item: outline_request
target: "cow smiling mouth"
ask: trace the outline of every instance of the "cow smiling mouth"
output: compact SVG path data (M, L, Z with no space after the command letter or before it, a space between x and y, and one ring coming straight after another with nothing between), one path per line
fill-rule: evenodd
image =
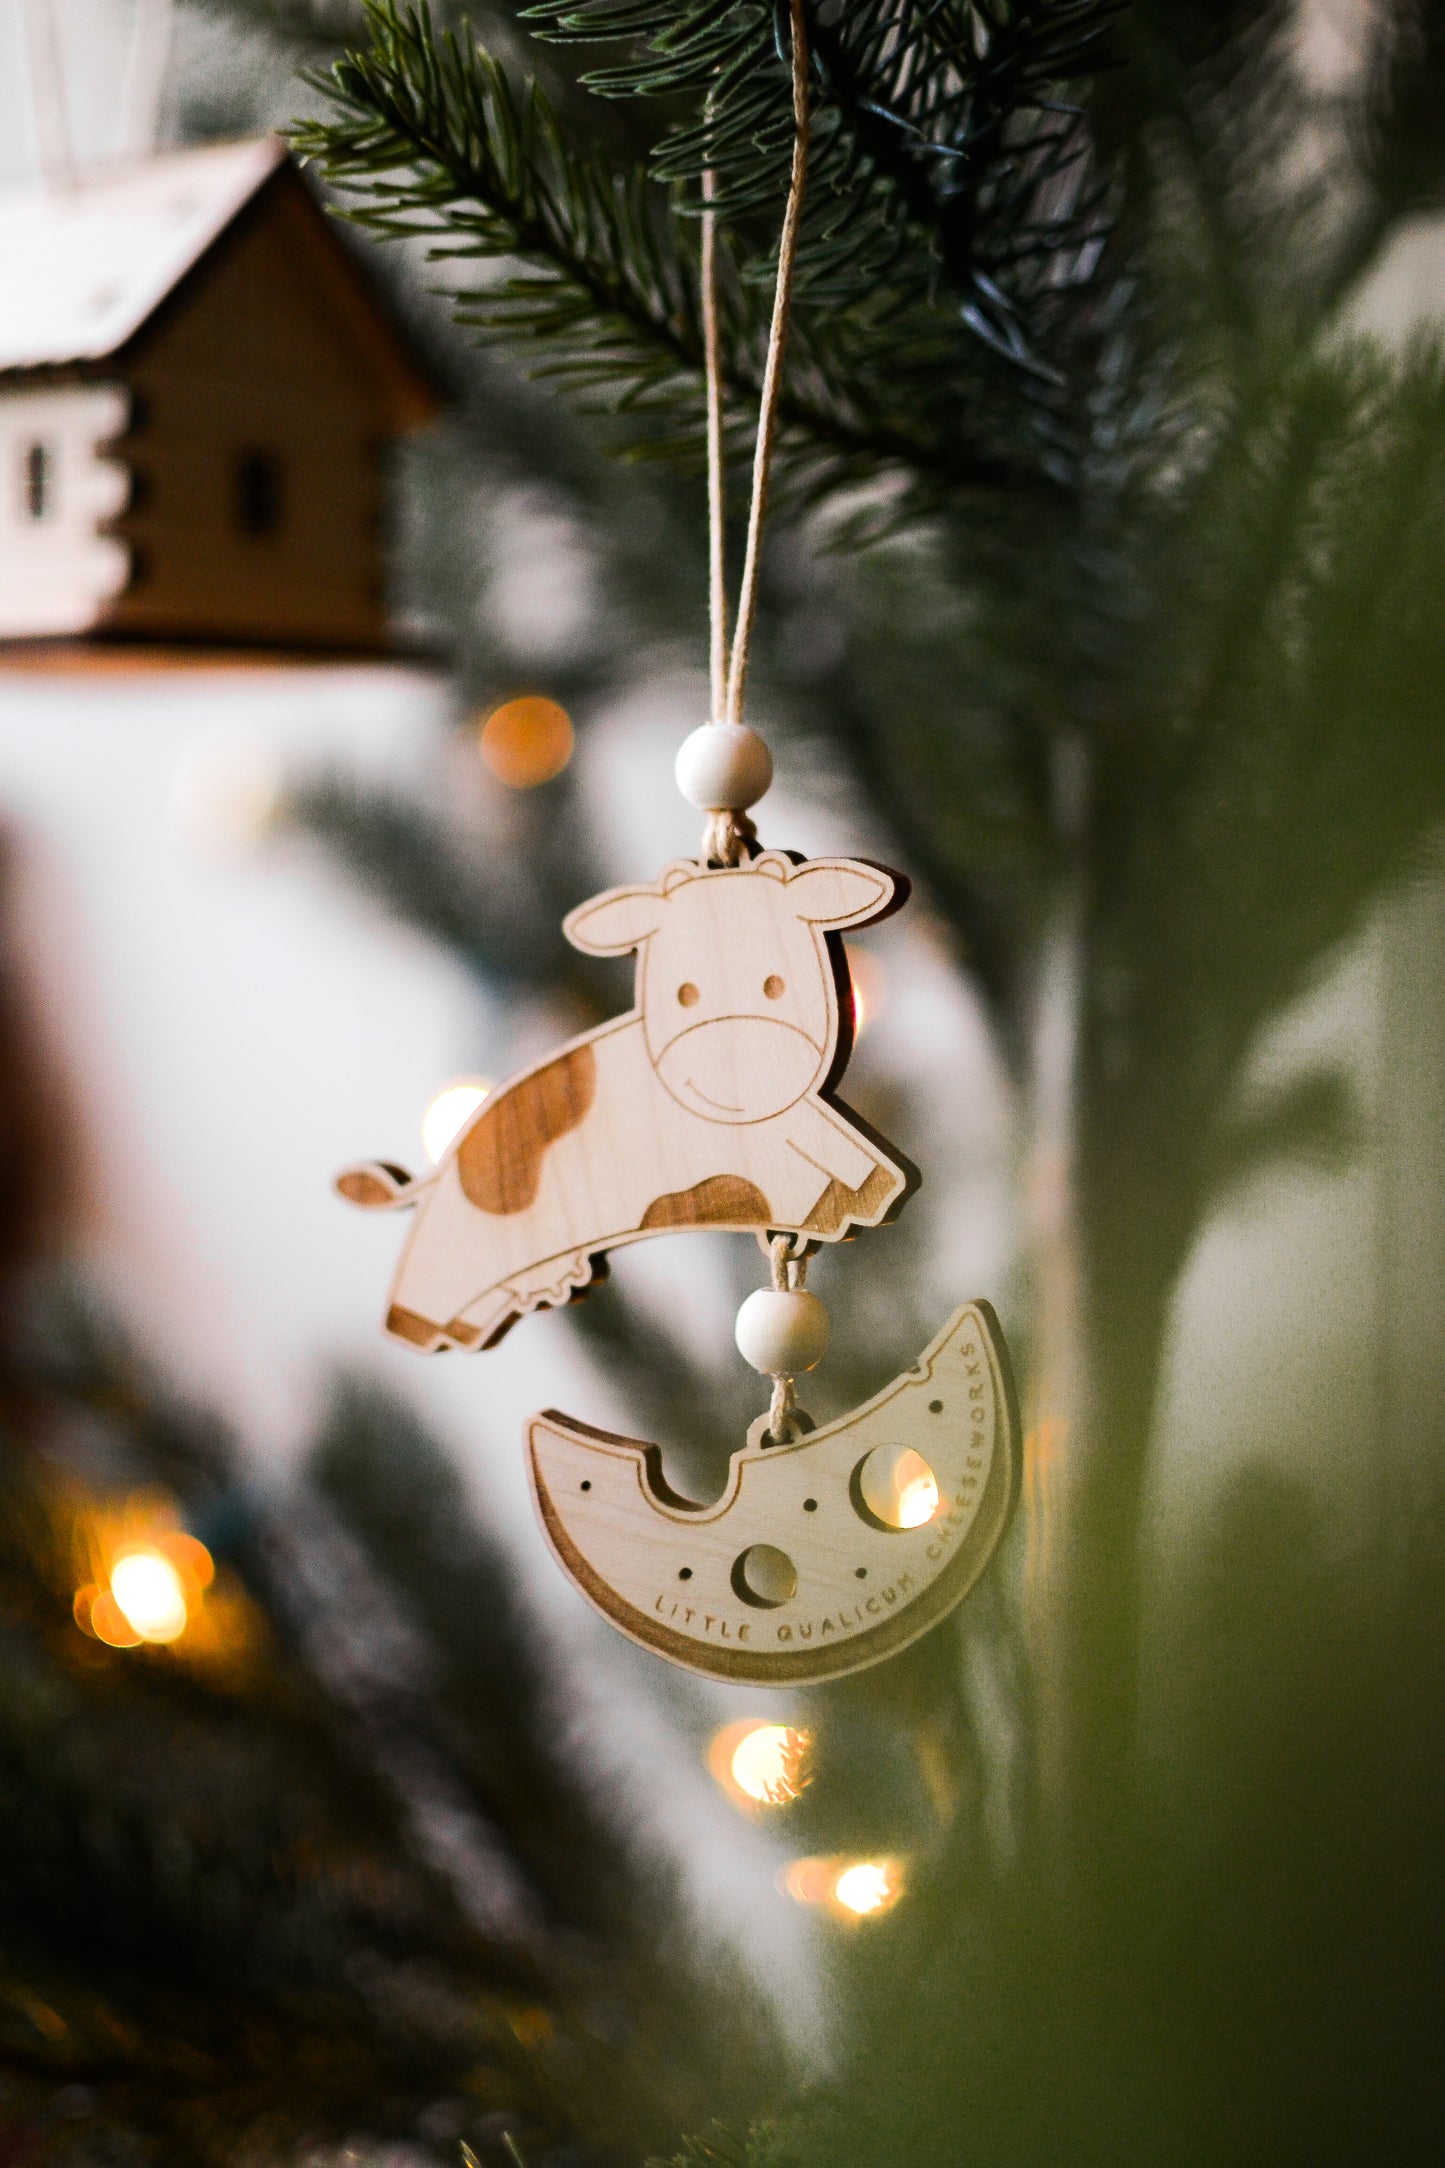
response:
M766 1121L783 1112L811 1087L825 1066L820 1046L796 1025L779 1018L726 1015L688 1025L660 1047L648 1046L653 1066L668 1094L696 1120L723 1126Z

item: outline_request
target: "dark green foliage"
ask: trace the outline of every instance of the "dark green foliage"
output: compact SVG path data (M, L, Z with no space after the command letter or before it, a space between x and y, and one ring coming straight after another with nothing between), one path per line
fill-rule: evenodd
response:
M681 201L643 165L598 160L565 135L539 86L515 90L495 58L451 30L437 31L426 8L367 0L371 45L336 63L329 86L335 118L298 129L297 148L354 201L349 216L385 237L424 236L433 261L522 259L527 269L451 288L459 320L485 337L527 347L530 367L628 419L623 442L695 464L701 448L701 335L696 284L696 242ZM984 316L982 299L942 301L931 255L911 283L881 282L874 242L852 227L807 256L820 281L814 308L799 306L789 378L782 399L782 480L804 499L885 474L904 480L918 499L1048 472L1054 461L1032 434L1001 458L994 441L1008 419L997 398L996 345L1013 346L1015 361L1030 361L1021 335ZM744 253L729 260L722 291L727 381L746 411L756 399L768 309ZM1077 255L1085 239L1071 228L1067 250L1055 235L1050 256ZM950 327L966 320L991 338L950 340ZM772 53L770 31L766 58L785 99L787 76ZM989 309L1004 309L1004 289L986 277ZM888 85L850 84L854 105ZM845 255L856 263L847 295L839 287ZM900 387L900 356L912 348Z
M8 1413L0 1534L0 2128L27 2132L49 2162L119 2158L160 2167L294 2157L308 2145L406 2137L424 2159L451 2160L463 2131L494 2161L506 2129L521 2131L540 2164L561 2139L585 2138L588 2159L629 2159L717 2097L716 2050L698 2050L718 2008L683 1948L659 1935L656 1872L626 1835L626 1816L571 1763L536 1630L416 1421L360 1385L339 1388L318 1451L319 1484L264 1503L243 1486L222 1427L172 1399L97 1314L41 1290L5 1370ZM139 1491L173 1498L220 1557L232 1625L219 1653L104 1649L71 1622L76 1531ZM755 2098L772 2054L743 1983L727 1978L728 2080Z
M1028 370L1049 373L1029 324L1048 296L1060 297L1092 237L1087 145L1074 99L1079 85L1117 57L1110 35L1120 13L1119 0L1082 0L981 11L965 6L854 0L811 10L809 47L815 106L797 301L880 307L904 340L909 306L943 304L988 343ZM584 74L582 83L611 98L664 97L683 104L687 117L671 127L651 162L659 179L697 183L705 166L716 171L720 216L775 212L786 187L792 140L791 94L784 66L787 15L758 0L674 5L668 0L548 0L524 10L522 20L558 42L626 41L628 57Z
M430 252L434 260L525 258L529 275L503 278L460 302L463 320L495 337L572 337L573 351L560 344L552 367L583 387L628 377L630 402L648 410L676 396L678 376L695 370L699 353L695 303L685 270L640 174L613 177L602 163L578 155L563 138L552 108L538 89L519 97L491 56L448 30L439 34L419 10L368 9L373 48L336 64L333 90L348 118L329 135L303 129L297 139L301 153L323 158L328 177L353 186L363 200L350 214L361 224L392 239L410 233L445 237ZM403 165L418 169L395 190L368 176L395 175ZM453 213L463 197L476 207Z
M347 1382L336 1390L312 1465L318 1488L362 1546L384 1589L429 1653L429 1677L416 1721L506 1850L544 1927L549 1962L584 1998L619 2116L614 2142L625 2143L629 2093L662 2128L692 2101L741 2080L744 2093L769 2060L769 2044L744 1977L724 1952L711 1948L701 1962L682 1892L646 1850L623 1795L610 1795L567 1746L570 1706L563 1682L555 1680L500 1547L476 1525L455 1472L413 1415L372 1387ZM570 2056L557 2055L557 2076L576 2085L601 2082L574 2045ZM716 2070L708 2028L725 2008L732 2074Z
M224 2160L246 2141L406 2126L433 2102L477 2085L520 2103L529 2096L507 2020L510 2001L538 1994L536 1967L524 1952L489 1951L459 1916L453 1897L402 1843L398 1806L355 1747L275 1612L264 1622L263 1526L236 1487L228 1444L216 1425L177 1406L96 1320L45 1302L7 1379L11 1415L0 1517L5 1655L0 1671L0 1886L6 2017L0 2054L24 2120L53 2135L52 2158L82 2159L103 2130L147 2162ZM160 1483L217 1527L216 1503L227 1499L252 1588L246 1662L208 1671L161 1651L110 1652L85 1639L71 1622L71 1524L119 1494ZM477 2002L478 1965L490 1984Z
M1058 1628L1054 1793L1022 1809L1019 1868L993 1876L975 1816L861 1981L854 2075L806 2115L801 2157L828 2163L952 2158L970 2140L985 2159L1316 2158L1337 2129L1351 2158L1369 2158L1366 2129L1321 2046L1346 1973L1321 1955L1236 2033L1222 2015L1261 1930L1228 1887L1247 1861L1273 1862L1288 1888L1277 1932L1287 1940L1337 1870L1326 1839L1289 1868L1247 1807L1253 1749L1198 1717L1186 1767L1240 1771L1223 1852L1189 1870L1150 1816L1135 1725L1150 1421L1171 1291L1217 1188L1273 1153L1339 1140L1338 1095L1329 1089L1252 1117L1236 1103L1244 1062L1262 1026L1304 990L1445 812L1438 584L1445 409L1436 353L1385 354L1341 333L1341 311L1402 217L1438 188L1439 134L1428 123L1435 15L1404 9L1362 84L1325 104L1295 74L1285 9L1137 7L1116 26L1117 67L1071 117L1078 199L1101 231L1088 278L1049 286L1045 328L1027 338L1058 370L1046 397L1027 368L992 376L943 276L913 280L904 245L880 277L882 234L925 248L926 221L888 225L879 168L844 147L842 75L818 83L820 170L844 175L845 207L815 196L809 272L839 303L822 330L803 312L802 384L821 354L842 402L877 412L868 338L887 342L899 436L937 443L936 387L953 385L947 440L1008 453L987 483L1046 475L1046 492L942 489L938 528L836 578L847 629L827 725L972 951L1003 1038L1023 1062L1043 958L1065 956L1079 1033L1073 1122L1082 1316L1098 1432L1079 1442ZM683 107L653 166L688 184L704 151L704 98L726 39L756 40L731 126L721 84L713 147L726 171L744 284L767 273L767 194L777 201L784 85L763 10L548 9L548 28L625 31L633 43L593 79L610 94L671 97ZM1415 1719L1383 1693L1384 1657L1344 1695L1375 1727L1355 1812L1392 1798L1391 1759ZM1197 1966L1177 1905L1194 1871L1234 1937L1227 1958ZM1368 2008L1369 2055L1418 2109L1418 2035L1396 2048L1384 1997ZM1271 1786L1307 1818L1315 1720L1289 1730ZM1216 2059L1197 2079L1167 2011L1176 1995ZM1397 1870L1424 1898L1432 1839L1415 1833ZM666 39L705 14L713 44L680 53ZM1246 2034L1262 2070L1232 2118ZM883 294L849 303L848 268ZM1307 125L1336 163L1303 160ZM1223 1555L1210 1566L1217 1589L1236 1585ZM1219 1611L1202 1640L1228 1641Z
M787 2126L769 2123L756 2126L744 2134L731 2131L725 2126L715 2122L707 2133L686 2138L681 2150L663 2160L651 2159L645 2168L792 2168L798 2157L792 2146Z
M915 1871L909 1902L836 1959L846 2050L833 2083L748 2135L747 2106L694 2077L684 2168L911 2168L945 2162L1253 2168L1423 2158L1440 1940L1439 1529L1356 1530L1344 1559L1281 1477L1242 1475L1193 1563L1152 1587L1155 1413L1175 1291L1219 1198L1280 1158L1323 1164L1372 1146L1370 1118L1329 1070L1266 1098L1249 1073L1263 1031L1315 982L1445 817L1444 364L1432 344L1390 351L1351 328L1363 281L1407 220L1445 196L1441 8L1422 0L1384 8L1360 74L1324 92L1299 73L1295 11L1278 0L830 1L809 7L815 151L783 430L784 506L826 515L771 538L755 682L785 745L819 739L977 986L1029 1123L1054 1087L1056 1127L1024 1137L1032 1191L1065 1203L1036 1242L1034 1316L1008 1322L1029 1363L1031 1403L1066 1430L1068 1484L1043 1601L1025 1618L1026 1531L961 1630L821 1700L834 1765L792 1827L819 1850L905 1828ZM723 175L725 358L735 453L750 431L787 151L786 12L748 0L589 0L482 12L483 51L457 16L376 1L298 139L369 233L420 237L485 361L430 331L468 402L456 467L541 477L582 516L604 571L606 638L549 683L586 722L642 657L702 650L697 180L708 158ZM550 1750L540 1683L496 1562L398 1411L350 1387L337 1399L321 1471L332 1511L429 1654L402 1731L493 1831L538 1802L508 1860L541 1910L618 1951L641 2030L656 2023L637 1883L603 1806ZM296 815L380 896L514 998L560 992L579 1017L621 1004L564 951L555 924L593 878L568 784L549 786L511 851L478 866L431 817L322 781L297 787ZM712 1474L741 1424L719 1382L613 1288L577 1313L653 1435L690 1440ZM467 616L481 575L461 544L433 577L461 509L432 473L433 518L409 574L457 624L469 694L509 690L515 658ZM882 1337L840 1330L872 1384L916 1346L905 1223L846 1260L886 1313ZM603 1901L558 1877L572 1827L618 1879ZM621 2111L589 2078L560 2121L616 2138ZM619 482L600 479L599 445L677 459ZM517 385L518 363L571 395L578 422ZM662 2117L678 2096L628 2064L626 2082ZM845 529L878 545L841 563L812 547ZM1171 1688L1145 1695L1149 1656Z

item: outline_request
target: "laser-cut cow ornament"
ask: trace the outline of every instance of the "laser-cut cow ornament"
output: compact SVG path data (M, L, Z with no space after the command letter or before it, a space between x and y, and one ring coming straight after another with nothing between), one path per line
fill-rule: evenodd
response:
M782 1233L830 1243L892 1218L918 1183L917 1171L833 1095L852 1046L852 1002L841 934L888 917L908 896L904 877L858 858L801 859L772 850L734 868L674 861L653 884L612 889L577 907L563 923L569 941L591 955L638 953L635 1007L581 1036L491 1093L431 1173L415 1178L383 1161L347 1168L335 1185L347 1200L369 1209L416 1208L417 1216L397 1270L386 1323L391 1334L423 1351L493 1347L520 1316L579 1297L604 1272L607 1251L656 1234L705 1228Z

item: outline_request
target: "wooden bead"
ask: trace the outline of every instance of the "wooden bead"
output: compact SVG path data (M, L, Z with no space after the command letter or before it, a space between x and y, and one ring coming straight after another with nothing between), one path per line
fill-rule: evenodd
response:
M680 748L675 765L676 782L683 796L701 811L744 811L760 799L769 788L773 772L770 751L761 736L749 726L708 723L693 731Z
M739 1351L751 1366L765 1375L790 1377L814 1368L826 1351L830 1335L829 1318L823 1302L806 1290L760 1289L749 1295L740 1308L734 1331Z

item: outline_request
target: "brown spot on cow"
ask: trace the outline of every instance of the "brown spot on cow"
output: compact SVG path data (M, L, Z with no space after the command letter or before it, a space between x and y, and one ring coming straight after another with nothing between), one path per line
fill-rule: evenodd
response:
M769 1201L754 1184L740 1177L723 1175L709 1178L687 1190L669 1193L652 1200L639 1223L641 1229L649 1231L675 1226L724 1225L767 1225L771 1216Z
M457 1167L464 1195L482 1212L507 1216L527 1210L537 1195L543 1158L550 1144L580 1125L591 1108L596 1086L596 1058L590 1045L581 1044L519 1081L482 1108L457 1145Z

